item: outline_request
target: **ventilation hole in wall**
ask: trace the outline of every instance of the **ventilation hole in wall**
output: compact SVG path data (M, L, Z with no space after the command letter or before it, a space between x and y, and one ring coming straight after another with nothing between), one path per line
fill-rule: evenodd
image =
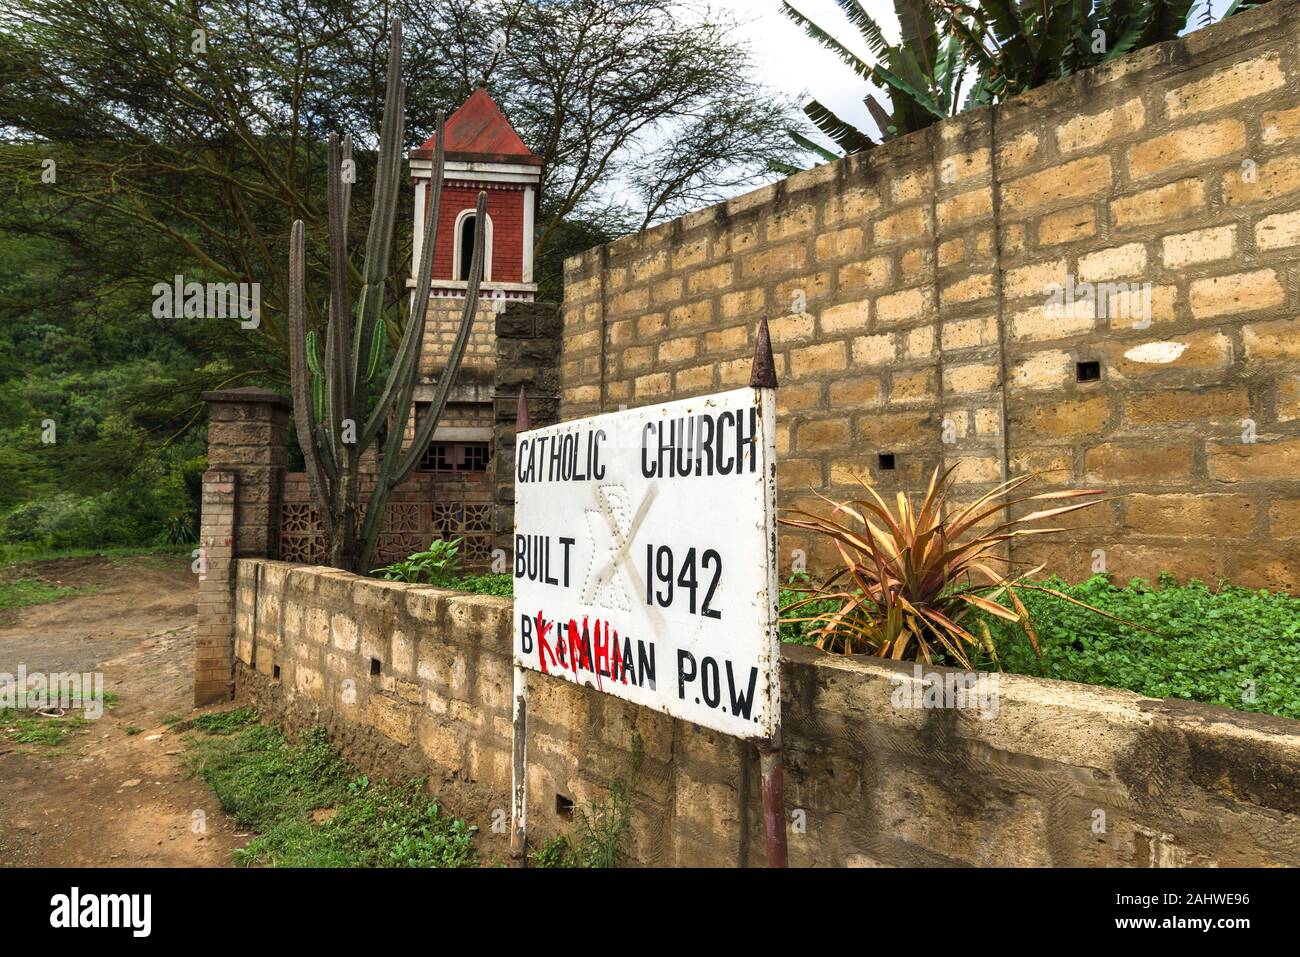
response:
M370 658L370 675L377 676L381 674L381 661L377 658Z
M878 468L883 471L892 470L896 470L895 453L878 453Z
M1081 361L1076 364L1076 373L1077 381L1081 382L1096 381L1100 379L1100 365L1099 361Z
M273 665L272 674L273 680L279 680L281 676L281 666L277 664Z
M573 803L572 799L556 792L555 799L555 807L556 815L562 818L571 818L573 815Z

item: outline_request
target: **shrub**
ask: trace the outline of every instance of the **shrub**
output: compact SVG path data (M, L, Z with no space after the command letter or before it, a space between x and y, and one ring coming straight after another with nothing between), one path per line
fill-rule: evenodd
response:
M372 570L372 574L380 574L384 580L429 584L447 587L452 579L458 576L460 569L459 545L463 539L457 538L450 540L440 540L432 542L428 550L412 554L408 559Z
M1180 587L1170 576L1160 576L1158 589L1138 578L1119 588L1102 575L1072 586L1055 579L1044 582L1052 590L1027 593L1024 600L1034 618L1041 649L1040 657L1020 632L998 618L987 618L1001 654L1000 664L985 658L976 665L1030 675L1121 688L1154 697L1174 697L1300 719L1300 597L1228 586L1211 589L1197 580ZM1135 624L1096 616L1052 595L1056 590Z

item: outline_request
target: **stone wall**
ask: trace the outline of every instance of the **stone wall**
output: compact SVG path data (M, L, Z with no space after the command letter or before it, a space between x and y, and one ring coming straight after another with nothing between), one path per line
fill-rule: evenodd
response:
M791 865L1300 866L1300 722L1059 682L1000 675L995 710L896 707L900 687L912 701L912 666L786 647L781 676ZM482 830L484 846L504 860L504 836L492 834L493 815L508 814L511 767L511 601L373 580L327 569L243 558L236 562L234 629L238 696L294 729L323 724L347 755L374 774L429 774L431 790ZM757 755L738 741L557 679L530 673L528 811L532 843L573 828L566 802L606 801L611 783L626 776L634 734L641 748L628 848L635 864L759 866L763 850Z
M495 482L494 547L513 557L515 453L515 435L518 424L519 398L522 393L526 401L531 427L539 427L556 423L559 415L559 379L558 366L562 329L559 309L556 305L543 303L515 303L498 315L495 327L496 356L493 405L494 425L493 465Z
M1115 494L1115 501L1084 512L1060 545L1018 545L1013 556L1080 579L1100 561L1121 580L1161 572L1300 590L1300 41L1300 3L1276 0L1261 8L1029 93L995 109L979 110L572 258L566 263L562 375L564 419L745 384L759 317L770 318L780 380L778 448L782 506L814 505L809 488L834 496L853 496L859 474L887 490L918 490L935 465L954 466L966 498L1010 476L1042 471L1046 487L1097 486ZM1094 301L1054 315L1046 308L1052 286L1111 283ZM787 534L784 551L811 543Z

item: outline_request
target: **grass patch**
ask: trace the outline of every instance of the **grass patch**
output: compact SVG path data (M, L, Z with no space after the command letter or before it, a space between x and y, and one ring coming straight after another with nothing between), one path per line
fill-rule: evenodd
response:
M513 597L513 577L509 574L488 574L478 575L470 574L451 580L447 587L460 591L502 597Z
M443 813L425 793L420 779L397 784L370 781L342 759L321 728L306 733L298 744L292 746L275 726L249 725L231 735L197 737L192 740L186 763L210 785L222 807L239 825L257 831L259 836L234 856L236 864L289 867L463 867L478 864L472 842L476 828Z
M21 744L39 745L50 748L57 748L88 723L83 717L70 713L62 717L41 717L33 713L10 708L0 709L0 738Z
M189 555L198 546L194 544L53 549L10 544L0 544L0 568L43 562L78 558L101 557L112 559L142 556L170 556Z
M38 579L21 578L9 581L0 581L0 610L23 607L53 602L85 590L70 586L54 585Z
M198 716L192 722L193 727L212 735L229 735L257 721L258 713L254 706L245 706L240 708L227 711L210 713Z

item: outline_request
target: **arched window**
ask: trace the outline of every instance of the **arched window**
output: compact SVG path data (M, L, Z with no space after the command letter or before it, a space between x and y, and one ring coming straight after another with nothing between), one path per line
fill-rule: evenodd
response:
M453 278L462 281L468 281L478 225L475 209L466 209L458 215L455 226L453 258ZM490 215L485 215L486 222L483 275L482 279L485 283L492 280L492 254L493 224Z

